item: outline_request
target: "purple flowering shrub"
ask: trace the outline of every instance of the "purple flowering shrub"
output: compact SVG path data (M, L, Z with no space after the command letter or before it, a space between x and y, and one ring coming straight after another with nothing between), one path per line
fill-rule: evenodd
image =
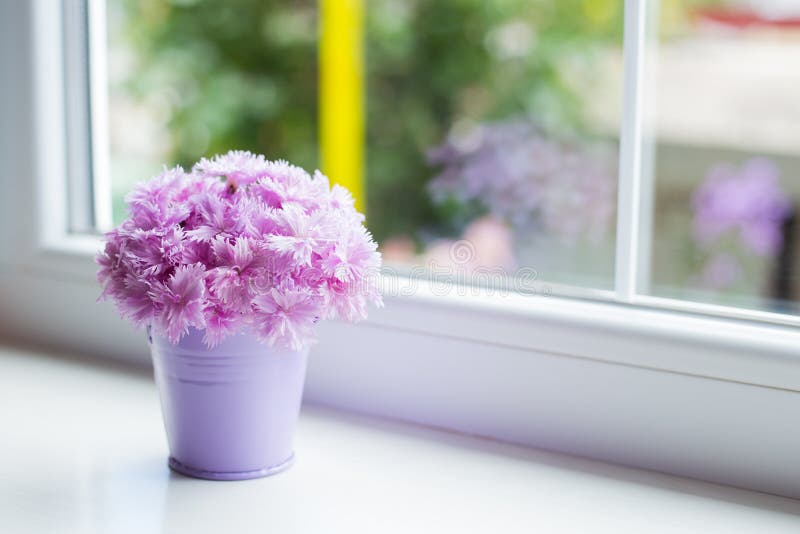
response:
M772 161L762 158L754 158L747 161L739 168L728 164L718 164L711 168L705 179L694 191L692 197L692 240L705 258L700 279L704 286L713 289L723 289L731 287L744 276L748 258L772 258L779 252L783 244L782 225L792 209L792 201L781 186L779 169Z
M305 170L281 161L268 161L262 156L234 150L227 154L199 161L189 173L177 166L138 186L126 197L130 215L119 227L106 234L105 249L97 255L98 279L103 287L101 298L113 299L121 315L140 327L147 325L176 344L191 326L204 332L204 342L212 347L229 335L248 329L269 345L298 350L314 342L316 322L332 317L354 322L366 317L368 304L382 305L378 286L381 257L348 190L338 185L330 186L327 178L317 170L312 178Z
M441 167L441 172L428 185L434 200L441 202L450 198L462 203L477 202L491 215L507 223L512 229L525 234L536 233L555 236L567 242L574 242L584 238L596 242L605 237L614 214L616 189L615 151L607 144L582 140L570 142L549 136L531 120L512 119L507 121L483 123L461 138L452 138L429 152L429 163Z

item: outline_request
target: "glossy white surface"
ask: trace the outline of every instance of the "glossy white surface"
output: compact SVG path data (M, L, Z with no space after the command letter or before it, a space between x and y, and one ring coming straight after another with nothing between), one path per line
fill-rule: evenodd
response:
M0 348L0 532L21 533L279 532L284 533L434 532L661 533L795 533L800 531L800 502L492 442L486 440L344 414L315 406L303 409L296 440L297 463L291 470L271 478L241 482L207 482L171 474L165 464L166 448L155 387L149 377L66 359L56 359L17 349Z

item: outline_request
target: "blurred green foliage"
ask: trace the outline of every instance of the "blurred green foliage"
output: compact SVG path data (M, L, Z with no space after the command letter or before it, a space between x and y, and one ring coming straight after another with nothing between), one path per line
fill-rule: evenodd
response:
M591 73L593 54L605 47L622 45L622 0L366 0L367 101L367 202L370 228L378 240L401 233L418 240L453 231L454 207L433 205L424 186L436 172L426 164L426 152L443 141L453 127L513 116L529 116L548 127L559 130L582 130L581 100L564 80L564 66ZM318 165L317 127L317 46L318 8L314 0L112 0L124 18L124 39L131 44L135 58L125 90L140 98L160 92L169 104L169 126L173 163L189 165L200 157L236 148L251 150L312 168Z

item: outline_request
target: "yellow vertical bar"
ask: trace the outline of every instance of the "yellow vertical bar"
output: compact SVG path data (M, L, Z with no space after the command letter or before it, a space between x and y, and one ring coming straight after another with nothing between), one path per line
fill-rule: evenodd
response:
M363 212L365 206L363 173L364 157L364 103L363 0L319 0L321 9L320 24L321 30L319 59L320 79L320 123L321 167L331 180L348 188L356 198L356 207Z

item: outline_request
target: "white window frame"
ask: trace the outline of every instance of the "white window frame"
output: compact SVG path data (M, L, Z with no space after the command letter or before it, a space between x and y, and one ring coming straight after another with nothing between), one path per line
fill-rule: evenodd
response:
M324 324L310 362L306 398L310 401L652 469L800 498L800 434L794 416L800 408L800 337L795 317L691 304L639 295L646 281L636 248L644 247L642 209L650 200L641 176L647 161L645 106L646 2L627 0L625 18L625 99L622 138L617 260L618 282L611 301L508 294L491 298L463 288L443 294L432 282L393 276L385 307L360 325ZM6 164L0 190L0 336L43 344L85 354L146 364L149 360L143 335L118 318L111 304L95 302L99 290L92 258L100 243L98 236L68 234L66 142L61 12L55 0L0 3L0 71L5 74L2 84L2 159Z

